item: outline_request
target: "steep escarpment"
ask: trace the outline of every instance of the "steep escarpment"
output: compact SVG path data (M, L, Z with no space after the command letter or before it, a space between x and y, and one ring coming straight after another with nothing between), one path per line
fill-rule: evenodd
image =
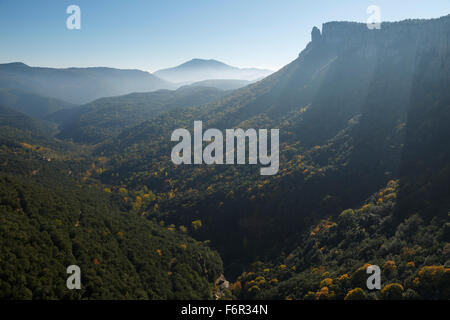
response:
M412 20L395 23L383 23L380 30L368 30L364 24L331 22L323 25L322 35L312 42L313 46L328 46L353 59L365 57L373 57L372 61L375 65L368 63L367 68L373 67L373 73L366 101L363 106L361 124L366 130L359 134L356 143L362 153L383 155L382 161L395 163L395 176L401 175L401 194L399 214L403 217L413 212L422 211L430 216L447 214L449 197L448 178L448 167L449 157L447 139L450 135L448 123L450 108L449 95L450 67L450 16L429 20ZM401 150L393 151L392 139L386 145L374 140L379 138L378 131L386 132L400 126L405 126L400 141ZM380 164L376 157L363 157L365 166L369 163L365 159L375 160L370 167L372 174Z

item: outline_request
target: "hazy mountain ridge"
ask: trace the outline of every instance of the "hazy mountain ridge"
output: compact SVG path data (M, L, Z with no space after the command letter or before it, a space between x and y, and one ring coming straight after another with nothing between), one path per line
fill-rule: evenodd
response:
M73 68L61 69L37 67L31 67L21 63L10 63L6 64L0 64L0 88L18 89L27 91L47 97L52 97L76 104L83 104L102 97L121 95L134 92L143 92L154 91L160 89L170 89L176 86L163 80L147 72L136 70L124 70L100 67L84 68Z

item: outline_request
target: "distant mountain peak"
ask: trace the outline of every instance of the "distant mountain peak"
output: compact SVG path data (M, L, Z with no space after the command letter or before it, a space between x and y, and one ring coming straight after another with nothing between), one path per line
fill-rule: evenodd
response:
M169 68L157 71L157 72L172 69L194 68L222 68L239 69L234 67L233 67L214 59L206 59L194 58L175 67L171 68Z
M193 63L208 63L217 64L226 65L226 64L220 61L213 59L208 59L194 58L184 64Z
M6 69L13 70L21 69L30 68L29 66L24 63L20 62L12 62L10 63L0 64L0 68Z
M195 58L174 67L158 70L153 74L167 81L186 84L202 81L216 79L223 79L244 80L251 81L265 77L273 72L272 71L255 68L240 68L229 65L214 59L205 59Z

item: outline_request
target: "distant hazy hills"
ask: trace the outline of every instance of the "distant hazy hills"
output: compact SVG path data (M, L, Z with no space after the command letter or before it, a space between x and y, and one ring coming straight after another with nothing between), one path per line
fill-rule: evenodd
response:
M173 68L163 69L155 72L154 74L160 78L175 83L183 83L187 84L189 83L213 79L223 79L246 80L250 81L260 79L271 74L271 70L252 68L239 68L231 66L216 60L193 59Z
M230 66L215 60L208 60L194 59L176 67L158 71L154 74L138 70L125 70L102 67L61 69L41 67L32 67L20 62L0 64L0 102L15 110L20 111L32 116L41 118L50 113L67 108L74 104L84 104L100 98L123 95L138 92L150 92L162 89L176 89L182 85L207 86L223 90L233 90L243 87L272 73L272 71L253 68L242 69Z
M126 94L134 92L145 92L154 91L160 89L173 89L175 86L147 72L136 70L122 70L102 67L88 68L76 68L60 69L36 67L31 67L21 63L10 63L6 64L0 64L0 88L17 89L28 91L43 96L57 98L75 104L83 104L102 97L114 96Z
M20 62L14 63L0 64L0 104L14 110L35 118L61 124L61 137L71 138L77 141L99 141L107 136L113 135L128 127L150 119L164 111L179 107L195 106L211 102L225 95L225 91L239 89L259 80L272 71L265 70L236 68L215 60L206 60L194 59L175 68L158 71L158 74L176 74L177 84L162 79L150 73L138 70L124 70L100 67L90 68L71 68L63 69L32 67ZM188 77L191 81L185 81Z

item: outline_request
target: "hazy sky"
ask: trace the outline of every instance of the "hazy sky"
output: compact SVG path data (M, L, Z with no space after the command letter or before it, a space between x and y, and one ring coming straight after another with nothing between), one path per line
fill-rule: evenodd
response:
M33 66L65 67L74 66L104 66L120 68L134 68L151 71L173 66L194 58L216 59L235 66L268 68L275 70L292 61L310 40L310 33L313 26L321 27L322 22L341 20L366 22L368 15L365 11L370 4L380 6L383 21L394 21L409 18L433 18L450 14L450 0L272 0L72 0L0 0L0 63L21 61ZM66 29L67 6L77 4L81 9L81 30L70 30Z

